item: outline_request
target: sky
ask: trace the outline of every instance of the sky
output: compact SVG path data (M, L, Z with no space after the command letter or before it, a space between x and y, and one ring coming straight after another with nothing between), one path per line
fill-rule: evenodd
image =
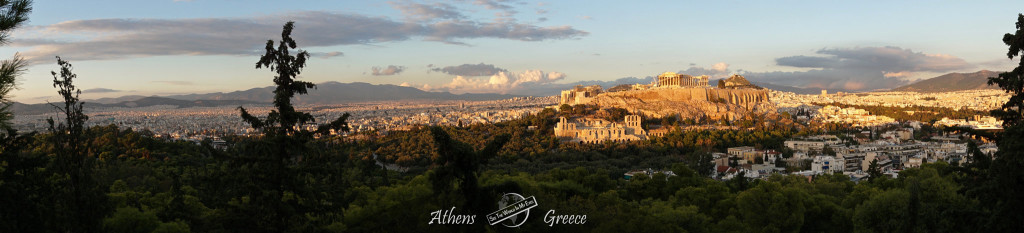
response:
M0 47L0 60L19 54L31 63L12 99L25 103L58 102L50 72L58 70L55 55L73 63L83 99L137 95L166 95L236 91L272 85L273 71L253 68L268 40L280 40L281 27L288 21L296 21L293 35L299 47L313 54L299 79L319 83L331 81L402 85L429 91L547 95L552 90L578 84L612 85L624 82L646 82L664 71L723 78L737 73L754 82L845 91L865 91L886 89L951 72L1001 71L1013 68L1017 61L1006 58L1007 47L1001 40L1003 34L1015 31L1014 22L1024 8L1014 1L932 1L927 3L907 1L531 1L500 0L426 1L367 1L111 0L79 1L35 1L28 24L10 32L10 42Z

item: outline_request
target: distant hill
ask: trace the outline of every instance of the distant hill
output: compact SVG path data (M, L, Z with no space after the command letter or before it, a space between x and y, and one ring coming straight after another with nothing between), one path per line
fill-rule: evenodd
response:
M516 95L500 94L454 94L447 92L428 92L416 88L385 84L379 85L364 83L349 83L328 82L319 84L306 95L300 95L293 98L293 104L339 104L372 101L423 100L496 100L520 97ZM124 107L128 108L167 105L177 106L181 108L193 107L236 106L246 104L268 104L272 102L273 96L273 87L264 87L226 93L217 93L178 95L159 97L125 96L113 98L105 98L93 100L83 100L86 108ZM54 112L53 107L48 104L30 104L14 103L12 107L16 115L34 115Z
M411 100L495 100L519 97L518 95L498 94L454 94L447 92L428 92L416 88L385 84L377 85L359 82L351 83L327 82L317 84L316 89L311 89L307 95L299 95L292 99L294 104L337 104L372 101ZM273 101L273 86L226 93L218 93L166 96L170 98L189 100L201 99L212 100L242 100L269 103Z
M932 92L942 92L968 90L985 89L998 89L998 86L991 86L987 85L988 77L996 77L1000 72L984 70L972 73L952 73L939 76L892 89L892 91Z
M721 81L724 87L733 88L750 88L761 89L762 87L753 84L746 79L741 75L736 75L734 74L728 78Z
M131 101L123 101L116 103L108 104L83 101L85 109L120 107L129 108L165 105L176 106L179 108L196 107L209 107L224 106L228 105L233 106L259 104L266 104L261 102L257 102L240 100L184 100L152 96L154 97L145 97ZM35 104L30 104L14 103L12 106L14 113L20 115L34 115L50 113L55 113L54 107L47 103Z
M125 96L107 98L93 99L85 100L82 101L90 103L113 104L127 101L131 101L143 98L148 96L136 95L129 95Z

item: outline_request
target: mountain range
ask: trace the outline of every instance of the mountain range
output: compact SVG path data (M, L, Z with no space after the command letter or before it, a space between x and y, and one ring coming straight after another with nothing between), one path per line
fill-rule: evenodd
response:
M338 104L373 101L426 100L495 100L513 98L519 95L497 94L454 94L447 92L428 92L415 88L387 84L377 85L365 83L350 83L327 82L316 85L316 89L310 90L307 95L300 95L293 98L293 104ZM85 108L98 108L121 107L129 108L162 105L178 106L179 108L194 107L231 106L259 104L270 104L273 99L273 87L263 87L225 93L221 92L213 93L164 96L152 96L148 97L135 95L91 100L83 100ZM49 104L30 104L14 103L12 107L16 115L33 115L54 112L54 108Z
M987 84L988 77L996 77L1000 72L985 70L972 73L951 73L920 81L907 85L892 89L892 91L932 92L943 92L982 89L998 89L998 86L991 86Z
M447 92L428 92L412 87L383 84L378 85L360 82L350 83L333 82L318 83L316 89L312 89L305 95L296 95L291 101L296 104L337 104L372 101L413 100L489 100L506 99L519 96L504 94L454 94ZM226 93L195 94L167 96L169 98L188 100L244 100L269 103L273 101L273 86Z
M113 108L118 107L127 108L144 107L166 105L176 106L180 108L193 107L212 107L229 105L233 106L263 104L265 103L244 100L183 100L164 97L150 96L152 97L143 97L129 101L122 101L115 103L97 103L89 101L83 101L83 107L87 109L94 108ZM36 115L56 112L54 106L47 103L33 104L24 104L15 102L12 106L14 113L18 115Z
M991 86L987 85L988 77L996 77L1000 72L985 70L972 73L951 73L942 75L932 78L921 80L902 86L891 89L888 91L904 91L928 93L931 92L943 92L969 90L990 89L998 89L998 86ZM818 88L806 88L787 86L761 82L751 82L754 84L769 89L788 92L792 92L798 94L819 94L824 89Z

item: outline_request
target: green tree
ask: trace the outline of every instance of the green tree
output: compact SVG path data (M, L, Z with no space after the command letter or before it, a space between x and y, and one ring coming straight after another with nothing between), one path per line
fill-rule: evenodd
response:
M826 155L832 156L836 156L837 154L834 149L833 149L829 146L825 146L822 151L823 154Z
M1024 14L1018 14L1015 33L1008 33L1003 36L1003 42L1009 47L1006 55L1011 60L1016 57L1020 60L1019 65L1011 71L1002 73L997 77L990 77L988 83L997 85L1012 96L997 110L993 110L991 114L1003 120L1004 131L997 136L998 151L991 165L992 178L986 186L988 190L982 192L981 200L988 206L992 208L992 215L988 220L986 230L996 232L1019 232L1024 231L1019 223L1024 221L1024 198L1024 169L1019 169L1024 166L1024 124L1020 124L1024 115L1024 59L1019 59L1024 51Z
M43 197L42 193L47 193L50 188L47 181L48 175L43 169L50 161L47 156L26 152L34 142L35 133L19 134L14 129L9 129L6 134L0 134L0 207L0 232L24 232L39 231L45 229L52 229L53 225L47 224L53 212L50 200Z
M1012 94L1010 99L1002 105L1000 109L992 111L992 115L998 117L1003 120L1004 126L1008 126L1017 125L1024 117L1024 59L1020 59L1019 65L1011 71L1001 73L996 77L990 77L988 81L989 85L997 85L1008 93ZM1003 42L1009 47L1006 55L1011 60L1015 57L1019 56L1024 49L1024 14L1019 14L1016 24L1016 33L1008 33L1003 36Z
M854 222L857 232L909 232L912 226L907 222L910 212L909 207L910 193L901 189L893 189L874 196L856 209L854 217Z
M152 231L152 233L186 233L191 232L188 225L183 222L170 222L168 223L161 223L157 228Z
M737 195L736 199L738 210L749 228L760 229L760 232L795 232L799 231L804 223L804 214L806 210L804 201L809 199L809 195L803 190L791 187L784 187L775 182L764 182L751 189L744 191Z
M132 207L126 207L124 208L120 208L109 218L103 220L103 227L106 232L142 233L148 233L152 232L160 226L160 222L156 215L150 212L144 212Z
M881 171L880 166L878 163L878 159L876 158L869 163L868 171L867 171L869 179L873 180L880 179L884 179L881 177L885 177L885 176Z
M563 113L563 114L567 113L571 113L573 108L571 105L565 104L561 104L559 107L559 112Z
M697 172L700 176L704 177L708 177L716 172L715 168L715 164L712 156L710 152L704 151L695 151L684 156L684 161L688 164L689 168Z

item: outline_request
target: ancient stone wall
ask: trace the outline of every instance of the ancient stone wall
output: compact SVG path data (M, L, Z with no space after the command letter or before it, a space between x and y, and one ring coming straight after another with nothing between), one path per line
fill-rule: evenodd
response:
M717 102L723 102L732 104L743 105L764 102L768 102L768 91L761 89L721 89L699 88L654 88L656 89L623 91L608 93L603 93L597 96L605 96L615 98L619 98L638 99L646 102L669 101L694 101Z
M654 88L645 90L637 90L603 93L591 98L577 99L574 104L588 104L597 105L603 108L614 107L626 109L632 112L637 112L652 117L677 116L683 119L706 119L715 120L722 119L733 120L753 112L770 112L775 109L770 103L767 91L762 89L728 89L706 88Z

